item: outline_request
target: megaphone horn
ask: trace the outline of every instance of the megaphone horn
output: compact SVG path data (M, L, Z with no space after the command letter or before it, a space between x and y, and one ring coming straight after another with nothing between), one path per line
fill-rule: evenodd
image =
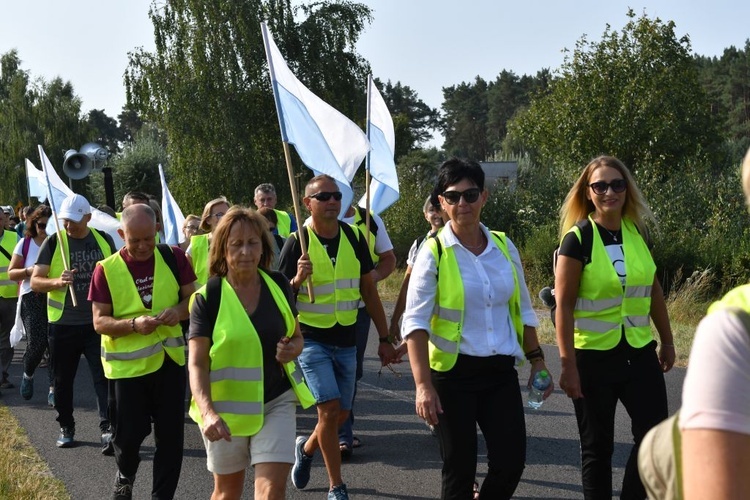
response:
M85 178L90 172L92 168L92 161L87 155L79 153L75 150L72 149L65 152L63 164L63 171L70 179L77 180Z

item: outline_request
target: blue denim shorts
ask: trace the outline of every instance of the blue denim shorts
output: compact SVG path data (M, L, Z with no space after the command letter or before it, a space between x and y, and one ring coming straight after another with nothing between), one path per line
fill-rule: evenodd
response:
M336 399L340 399L340 409L345 410L351 410L355 384L356 366L356 347L338 347L325 344L306 339L303 350L298 359L308 386L318 404Z

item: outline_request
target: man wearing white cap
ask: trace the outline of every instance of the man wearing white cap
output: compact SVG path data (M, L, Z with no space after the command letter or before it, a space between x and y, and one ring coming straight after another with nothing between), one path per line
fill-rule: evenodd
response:
M88 226L91 216L91 208L88 201L81 195L75 194L65 199L60 208L58 218L66 229L58 234L52 233L41 246L31 281L32 290L47 294L47 309L49 325L49 344L54 376L55 408L58 414L57 420L60 425L60 434L56 444L60 448L74 447L75 423L73 416L73 391L74 381L81 355L85 356L91 372L97 398L103 454L112 455L110 422L107 416L107 381L104 375L100 355L100 338L94 329L91 303L88 299L89 286L96 263L115 252L115 246L110 236ZM77 306L73 306L71 293L75 293ZM67 270L64 265L65 261L69 265ZM63 261L63 251L67 257Z

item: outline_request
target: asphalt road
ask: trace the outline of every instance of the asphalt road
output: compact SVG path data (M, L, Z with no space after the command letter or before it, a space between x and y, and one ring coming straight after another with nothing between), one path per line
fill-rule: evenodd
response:
M375 331L370 336L364 376L360 383L355 409L355 433L364 443L343 466L343 475L351 496L357 499L434 499L439 497L441 464L437 442L414 412L414 385L407 361L395 368L396 374L385 368L380 375ZM114 458L100 455L98 423L94 393L86 362L82 359L78 372L74 399L78 447L60 450L54 445L58 434L55 410L46 406L45 369L41 367L36 374L37 391L31 401L24 401L16 389L4 391L0 403L7 405L26 430L33 445L47 462L53 474L65 483L73 499L110 499L116 469ZM525 471L515 495L519 499L581 499L579 446L572 404L558 389L539 410L526 409L527 459ZM185 415L186 436L184 460L176 499L205 499L210 497L213 486L212 475L206 470L204 449L197 426ZM615 494L619 498L619 488L631 443L629 419L620 405L617 415L615 452L613 457ZM326 494L328 486L322 457L318 454L313 465L311 481L305 491L298 491L288 482L287 499L321 499ZM142 461L134 489L134 499L150 497L152 460L154 449L153 439L150 435L141 448ZM685 369L674 368L666 377L671 413L678 409ZM309 434L317 421L313 410L298 412L298 434ZM543 346L550 368L555 379L559 373L559 358L555 346ZM22 373L21 359L23 344L18 346L10 378L18 387ZM480 480L486 473L486 457L481 438L478 474ZM252 498L252 472L248 471L244 498ZM528 366L519 369L519 384L525 388L528 377Z

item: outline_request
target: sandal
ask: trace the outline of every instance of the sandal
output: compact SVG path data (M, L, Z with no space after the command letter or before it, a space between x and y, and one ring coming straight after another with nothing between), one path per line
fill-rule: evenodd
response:
M475 481L473 487L473 500L479 500L480 496L480 492L479 483Z
M358 437L353 437L352 442L352 448L358 448L362 446L362 443Z
M352 455L352 448L346 443L341 443L339 444L341 456L342 459L347 459L351 457Z

